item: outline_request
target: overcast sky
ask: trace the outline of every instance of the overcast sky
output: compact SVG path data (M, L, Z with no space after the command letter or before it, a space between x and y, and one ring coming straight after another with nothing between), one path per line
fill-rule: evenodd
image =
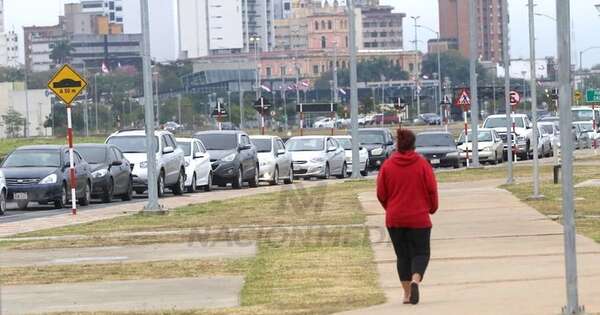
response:
M6 27L8 29L14 28L22 33L22 25L49 25L58 23L58 16L62 11L63 3L76 1L70 0L4 0ZM600 46L600 39L597 35L600 28L600 17L594 7L600 0L571 0L571 7L573 19L573 33L572 44L574 53L573 60L577 59L578 65L579 51L592 46ZM527 0L509 0L511 40L511 58L528 58L529 54L528 39L528 31ZM407 17L414 16L421 16L419 23L434 29L438 29L438 17L437 0L381 0L382 3L394 6L397 11L406 13ZM556 29L555 22L549 18L536 16L537 58L555 55L556 47ZM537 0L536 12L556 16L555 0ZM404 28L405 48L412 49L411 41L415 37L411 19L407 18L404 22ZM584 67L600 63L600 49L587 52L584 56ZM436 36L425 29L419 29L419 36L424 42L419 44L420 50L426 50L426 40ZM124 0L128 1L140 1L138 0ZM175 1L173 0L160 0L164 1Z

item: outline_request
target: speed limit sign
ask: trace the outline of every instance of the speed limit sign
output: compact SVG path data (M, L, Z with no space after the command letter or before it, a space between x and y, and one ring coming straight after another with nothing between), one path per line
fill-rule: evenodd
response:
M510 105L514 107L516 106L520 103L521 97L519 93L515 91L510 91L509 95L510 101Z

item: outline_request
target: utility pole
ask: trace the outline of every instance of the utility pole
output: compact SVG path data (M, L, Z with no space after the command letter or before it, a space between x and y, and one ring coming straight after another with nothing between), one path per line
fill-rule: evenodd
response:
M337 64L337 42L333 42L334 46L333 63L333 99L334 103L338 103L339 99L338 89L338 85Z
M356 35L356 24L354 7L354 0L348 0L347 4L349 24L350 66L350 85L351 125L352 147L352 178L360 178L359 145L358 122L358 99L357 95L358 91L357 86L357 58Z
M149 23L148 0L140 0L141 6L142 31L143 37L142 41L143 45L142 58L143 64L144 98L145 122L146 143L147 153L147 167L148 189L148 202L144 208L143 212L156 213L163 212L162 207L158 202L157 175L154 136L155 127L154 122L154 108L152 98L152 74L150 48L150 30Z
M528 0L529 26L530 63L530 76L531 74L530 82L531 102L533 126L533 137L532 141L533 149L533 194L532 199L541 199L540 191L539 172L538 145L538 140L539 134L537 116L537 97L536 74L536 63L535 40L535 29L534 6L533 0Z
M238 85L239 99L240 117L240 121L239 128L243 130L244 112L243 105L243 101L244 93L242 89L241 78L241 65L242 64L238 63Z
M97 92L97 78L99 73L95 73L94 76L94 84L95 112L95 131L97 136L99 133L99 129L98 110L98 104L99 100Z
M509 14L508 13L508 0L502 0L502 20L503 42L503 59L505 74L505 100L506 120L507 128L506 126L507 144L507 184L513 184L513 155L512 151L513 147L512 122L510 100L510 59L508 37L509 30L508 25Z
M563 314L581 314L582 310L578 301L578 289L576 247L576 235L574 215L573 166L573 140L570 132L572 125L572 114L571 109L572 97L571 74L571 34L570 1L556 0L557 24L558 77L560 113L560 127L563 132L560 133L561 142L562 176L562 197L564 240L565 266L567 304L563 309Z
M24 81L25 92L24 90L25 102L26 110L24 128L24 135L26 138L29 137L29 128L30 120L29 109L28 88L28 70L29 69L25 68L24 75L25 83Z
M178 104L178 124L182 124L182 114L181 110L182 96L180 92L177 96ZM229 92L228 93L229 95Z
M471 123L472 145L472 167L479 168L478 139L479 112L478 95L478 87L476 67L477 67L477 61L479 53L478 44L478 24L476 1L474 0L469 0L469 17L470 59L470 80L471 102Z
M416 102L417 110L417 116L420 116L420 98L419 77L419 64L418 60L419 56L418 49L418 35L417 33L418 23L417 23L420 16L410 16L414 21L414 48L415 52L414 67L413 72L415 83Z

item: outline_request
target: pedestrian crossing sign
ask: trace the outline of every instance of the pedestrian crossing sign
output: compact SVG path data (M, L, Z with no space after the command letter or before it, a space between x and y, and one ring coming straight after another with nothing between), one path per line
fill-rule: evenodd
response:
M464 109L462 110L467 110L470 108L471 102L469 94L467 90L465 89L463 89L459 95L458 99L456 101L456 105L462 108Z

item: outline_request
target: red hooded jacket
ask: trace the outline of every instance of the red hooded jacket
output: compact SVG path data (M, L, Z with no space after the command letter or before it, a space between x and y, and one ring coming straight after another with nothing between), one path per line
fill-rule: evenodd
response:
M396 152L381 166L377 180L377 197L386 212L386 227L416 228L428 228L432 226L430 215L436 212L438 208L438 198L437 183L431 166L422 156L412 150L408 152Z

